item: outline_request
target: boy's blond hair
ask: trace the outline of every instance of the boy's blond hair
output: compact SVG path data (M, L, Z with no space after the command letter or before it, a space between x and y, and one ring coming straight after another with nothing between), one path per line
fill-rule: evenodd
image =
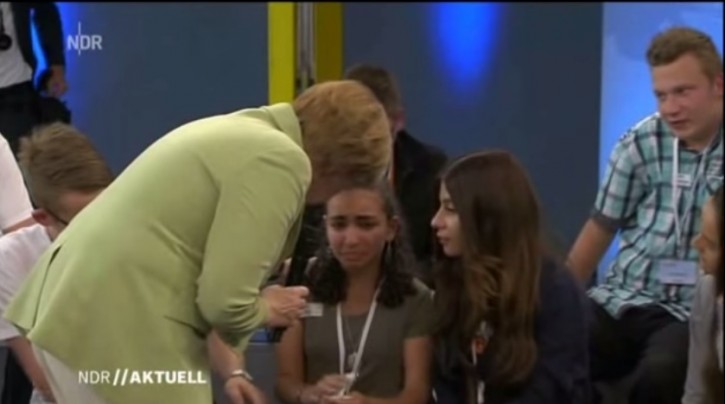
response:
M647 51L647 61L651 68L670 64L686 54L691 54L698 60L701 66L703 73L711 80L723 74L723 64L722 57L719 53L712 39L706 34L698 30L686 27L674 27L657 34L651 42Z
M33 201L38 207L50 209L56 212L63 209L59 204L59 199L65 192L95 192L106 188L113 180L112 172L101 155L95 148L89 139L73 127L62 123L55 123L35 129L31 135L21 139L18 159Z

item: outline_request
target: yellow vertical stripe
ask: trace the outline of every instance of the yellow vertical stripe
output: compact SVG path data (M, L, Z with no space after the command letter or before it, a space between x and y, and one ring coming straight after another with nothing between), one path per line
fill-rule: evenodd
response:
M268 9L268 103L272 104L282 102L291 102L295 97L295 54L296 50L295 39L295 3L279 2L268 2Z
M315 61L316 69L315 76L316 82L341 79L343 72L343 4L340 2L322 2L314 4L315 18Z

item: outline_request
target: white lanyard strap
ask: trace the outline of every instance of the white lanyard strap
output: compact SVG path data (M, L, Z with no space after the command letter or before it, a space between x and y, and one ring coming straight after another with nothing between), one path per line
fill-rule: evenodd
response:
M352 374L353 378L357 378L358 373L364 349L377 306L377 300L380 290L379 286L374 295L373 301L369 310L360 339L357 352L355 354L355 358L352 370ZM337 330L339 354L339 371L341 375L345 375L346 350L342 327L342 303L338 303L337 308ZM351 381L348 385L349 386L353 385Z
M678 187L679 175L679 142L676 137L673 141L672 173L672 195L673 213L675 225L675 231L676 249L679 250L681 243L681 224L679 216L679 191Z
M680 219L679 210L679 199L681 195L679 187L679 141L676 137L673 141L672 174L672 195L673 213L675 225L675 232L676 248L679 256L679 250L684 247L684 235L683 228L688 221L696 198L696 188L699 180L703 173L706 163L705 159L709 146L705 151L695 170L695 174L690 183L691 190L689 203L685 207L685 215Z
M484 404L485 396L485 383L476 376L474 380L476 392L475 391L476 396L475 399L477 404ZM471 342L471 357L474 370L474 375L478 372L477 367L478 360L475 343Z

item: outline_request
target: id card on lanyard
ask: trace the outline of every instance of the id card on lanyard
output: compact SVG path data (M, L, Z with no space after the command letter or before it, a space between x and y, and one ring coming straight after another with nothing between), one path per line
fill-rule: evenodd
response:
M694 177L689 174L679 172L679 139L675 138L673 142L672 173L671 185L672 189L672 200L675 231L675 257L669 258L662 258L657 261L659 279L663 284L672 285L694 285L697 280L698 272L697 265L694 261L686 260L683 254L686 248L685 241L685 228L689 227L692 214L692 209L697 200L697 194L698 184L704 177L706 162L706 155L699 161L695 169ZM689 191L689 197L684 202L685 214L681 218L679 210L679 202L685 190Z
M377 307L377 300L380 290L379 286L374 295L372 303L367 316L359 342L357 351L347 355L343 333L342 318L342 303L338 303L336 313L336 320L339 355L339 373L345 376L346 380L345 387L339 392L338 397L348 395L354 383L359 375L359 371L364 350ZM351 371L346 373L346 365L351 366Z

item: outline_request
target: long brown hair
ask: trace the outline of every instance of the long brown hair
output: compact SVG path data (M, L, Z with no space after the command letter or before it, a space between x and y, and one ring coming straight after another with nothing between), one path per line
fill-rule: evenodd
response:
M490 381L503 388L519 385L529 377L537 358L537 348L534 338L535 314L539 296L539 282L543 252L539 204L532 185L524 168L512 155L504 151L492 151L468 155L453 163L444 173L442 183L446 187L459 218L462 240L462 256L458 258L446 257L439 253L435 275L436 299L436 336L445 357L440 358L443 372L464 355L481 322L485 321L493 327L496 347ZM468 363L468 371L474 371Z
M719 324L718 320L719 312L715 309L712 321L711 332L713 342L709 347L710 353L703 369L703 375L706 385L709 400L711 404L722 403L725 396L725 388L723 380L723 373L719 365L718 353L714 343L719 337ZM715 304L719 304L717 297L723 296L723 284L725 267L723 245L723 240L725 240L725 215L723 211L723 187L721 186L716 192L709 203L713 203L717 214L717 223L719 236L718 245L720 251L717 269L714 274L715 278L716 297Z

